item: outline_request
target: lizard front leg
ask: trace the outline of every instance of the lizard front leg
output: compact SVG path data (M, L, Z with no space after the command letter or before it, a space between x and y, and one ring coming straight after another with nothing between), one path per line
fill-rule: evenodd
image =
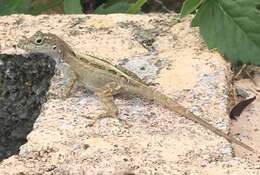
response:
M105 86L96 90L95 93L102 103L104 105L105 113L103 113L94 118L92 123L87 126L92 126L99 120L103 118L117 118L121 123L122 121L124 125L129 127L131 125L129 125L123 120L119 118L118 117L118 109L113 100L113 95L115 95L119 93L121 91L122 87L118 84L114 82L112 82L105 85Z
M62 73L64 77L62 79L62 83L61 81L62 87L62 88L59 93L58 96L59 97L63 99L67 98L70 94L71 90L75 84L76 80L77 82L77 77L75 73L70 67L69 65L62 63L64 64L59 65L58 67L58 71L60 71Z

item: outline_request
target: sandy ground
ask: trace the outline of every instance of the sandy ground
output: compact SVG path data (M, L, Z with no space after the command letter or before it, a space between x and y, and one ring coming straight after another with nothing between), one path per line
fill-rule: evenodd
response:
M211 175L235 175L260 174L259 163L256 158L251 157L239 147L235 147L235 153L232 145L224 139L179 115L149 101L136 97L118 96L115 101L120 110L120 116L134 126L130 128L124 128L117 120L111 119L102 120L92 127L87 127L91 117L97 115L101 108L100 103L91 93L87 93L81 86L74 88L71 96L64 101L51 94L35 124L34 129L28 136L28 142L21 147L19 155L14 155L0 162L0 174L97 174L142 174ZM174 15L119 15L95 16L40 16L36 17L19 15L4 17L0 17L0 48L2 53L16 53L20 51L14 47L20 36L29 36L38 30L55 33L61 37L82 54L87 52L107 59L116 64L120 64L136 73L143 79L155 84L153 87L174 98L193 112L225 132L230 130L230 121L228 117L229 103L230 79L231 75L229 66L218 53L209 51L201 39L197 30L190 27L190 19L188 18L177 24ZM235 133L243 133L236 136L255 148L260 148L260 144L253 144L258 135L252 136L237 124L237 129L231 129ZM54 77L50 91L50 94L58 93L58 77ZM256 102L248 110L254 113L257 108ZM248 118L240 116L241 120Z

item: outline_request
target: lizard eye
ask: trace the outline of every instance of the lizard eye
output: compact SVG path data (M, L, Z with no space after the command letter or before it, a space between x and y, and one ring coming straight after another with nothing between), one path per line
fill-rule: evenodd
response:
M55 44L52 48L54 50L58 49L57 48Z
M42 38L37 38L35 41L35 43L39 45L40 44L42 44L43 40Z

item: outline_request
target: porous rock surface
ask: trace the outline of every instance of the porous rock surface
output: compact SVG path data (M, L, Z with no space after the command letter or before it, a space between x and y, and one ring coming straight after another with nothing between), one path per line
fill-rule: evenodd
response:
M41 107L47 100L46 96L50 83L50 79L53 77L55 68L55 62L48 56L41 54L21 55L9 54L2 54L0 57L0 128L0 161L5 158L18 153L20 146L27 142L26 137L32 130L33 125L40 113Z

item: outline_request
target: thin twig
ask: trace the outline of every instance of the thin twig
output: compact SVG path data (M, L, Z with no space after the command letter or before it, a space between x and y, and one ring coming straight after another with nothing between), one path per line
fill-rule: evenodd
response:
M167 8L161 0L153 0L157 3L160 4L163 9L169 13L173 12Z

